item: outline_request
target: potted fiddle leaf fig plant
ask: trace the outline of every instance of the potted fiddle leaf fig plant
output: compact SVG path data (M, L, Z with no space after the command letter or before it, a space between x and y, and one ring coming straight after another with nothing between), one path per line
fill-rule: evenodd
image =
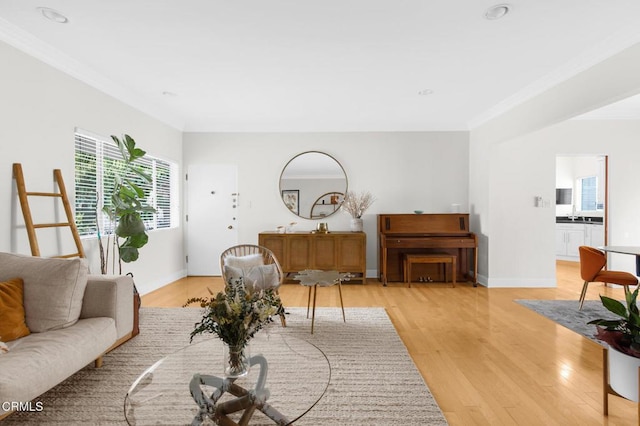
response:
M597 331L595 337L609 345L608 357L609 383L612 389L620 395L630 400L638 401L638 368L640 368L640 315L637 303L639 290L637 287L633 292L625 291L625 303L605 296L600 296L603 306L618 317L614 319L596 319L587 323L596 325Z
M148 237L142 214L155 212L154 208L146 204L144 191L136 181L148 184L153 178L134 162L143 157L147 153L136 146L135 140L130 136L126 134L121 139L114 135L110 136L121 152L122 160L118 166L113 168L115 172L113 177L114 183L111 195L102 210L109 218L110 228L115 235L111 242L111 234L107 234L107 244L106 255L102 245L102 236L98 228L98 235L102 273L107 274L109 259L109 247L112 246L114 260L116 248L118 253L118 273L121 273L121 262L127 263L136 261L139 256L139 249L148 243Z

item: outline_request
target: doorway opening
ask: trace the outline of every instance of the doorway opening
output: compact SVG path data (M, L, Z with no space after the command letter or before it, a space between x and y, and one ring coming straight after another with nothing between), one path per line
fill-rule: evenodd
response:
M607 213L608 195L608 157L604 155L556 155L556 201L555 210L556 226L556 260L579 262L578 247L582 245L597 247L603 246L607 244L608 217Z

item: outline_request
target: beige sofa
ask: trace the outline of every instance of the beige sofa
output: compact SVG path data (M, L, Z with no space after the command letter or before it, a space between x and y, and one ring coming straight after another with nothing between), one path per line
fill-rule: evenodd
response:
M4 253L0 253L0 282L21 277L23 284L24 318L30 334L5 343L10 350L0 355L0 419L16 409L16 403L27 403L61 382L94 361L100 367L102 355L131 337L133 326L133 280L127 276L88 276L86 261L82 259L48 259Z

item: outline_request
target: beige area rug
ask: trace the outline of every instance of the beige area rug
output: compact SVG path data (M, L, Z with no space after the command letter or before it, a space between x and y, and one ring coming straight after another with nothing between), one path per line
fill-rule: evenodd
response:
M303 308L288 308L287 328L277 332L285 332L313 343L325 353L331 368L331 379L325 394L315 407L298 421L295 425L447 425L446 420L410 357L383 308L346 308L347 323L343 323L340 310L336 308L318 308L316 314L315 333L310 335L310 323ZM98 369L88 366L39 398L45 408L42 412L18 413L7 418L3 424L66 424L99 425L126 424L123 407L124 397L132 382L148 367L165 355L172 353L189 343L189 333L200 316L200 308L142 308L141 313L141 334L105 356L103 368ZM173 425L172 419L164 418L155 424ZM279 320L268 327L280 327Z

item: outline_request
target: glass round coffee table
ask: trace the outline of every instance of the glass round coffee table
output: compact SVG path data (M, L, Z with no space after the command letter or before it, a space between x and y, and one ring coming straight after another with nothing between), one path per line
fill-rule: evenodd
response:
M216 338L191 344L161 359L149 368L134 382L125 396L124 407L125 418L130 425L170 424L273 425L289 425L302 417L322 398L329 384L331 373L329 361L323 352L313 344L285 333L270 330L260 332L251 340L250 347L252 366L248 375L235 379L224 379L223 343Z

